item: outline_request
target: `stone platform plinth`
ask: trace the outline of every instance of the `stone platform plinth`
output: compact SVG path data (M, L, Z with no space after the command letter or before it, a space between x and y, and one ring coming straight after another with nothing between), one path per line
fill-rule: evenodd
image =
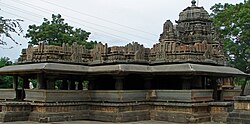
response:
M234 106L234 110L230 113L228 118L227 121L228 124L249 124L250 122L250 96L236 96L238 97L234 97L235 101Z
M83 120L87 120L89 116L88 105L84 104L86 103L76 102L71 102L67 103L32 103L32 111L29 116L29 120L32 121L45 123L50 122L68 121Z
M1 105L0 118L0 122L4 122L17 121L27 121L29 117L29 115L31 111L31 106L29 102L2 102Z
M25 100L25 104L21 102L17 102L12 104L3 102L0 118L5 118L0 121L11 121L26 120L38 122L55 122L62 121L85 120L90 120L110 122L128 122L148 120L158 120L182 123L190 123L210 121L208 102L212 101L212 90L87 90L80 90L76 91L70 90L34 90L25 89L26 96Z
M179 123L195 123L206 122L210 121L210 117L208 105L207 103L166 103L162 102L160 103L152 103L151 115L151 119L153 120L162 121L172 122Z
M210 112L211 120L212 122L225 123L227 122L227 118L229 114L229 112L232 112L233 110L233 102L210 102L209 104L210 108Z
M137 121L150 120L150 105L147 103L141 102L137 102L139 103L90 103L89 106L89 113L90 111L89 119L92 120L110 122L130 122Z

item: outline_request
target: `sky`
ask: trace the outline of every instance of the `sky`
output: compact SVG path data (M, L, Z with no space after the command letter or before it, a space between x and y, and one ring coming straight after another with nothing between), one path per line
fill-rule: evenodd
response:
M89 40L92 40L104 43L108 43L108 46L118 46L125 45L131 42L138 42L146 47L151 47L158 42L159 36L162 32L164 22L170 19L173 23L179 18L179 14L182 10L191 5L191 0L0 0L0 15L7 19L7 18L14 19L22 19L21 25L24 31L20 37L15 34L11 34L16 40L23 45L16 45L9 39L2 36L0 37L9 44L6 46L0 46L0 57L9 57L12 61L16 61L20 55L23 48L27 48L29 39L22 37L25 35L29 25L39 25L43 22L43 18L51 19L51 14L61 14L65 21L65 22L74 27L83 29L91 33ZM230 3L235 4L245 1L243 0L197 0L198 6L203 6L211 14L210 7L217 3ZM13 47L12 50L8 48Z

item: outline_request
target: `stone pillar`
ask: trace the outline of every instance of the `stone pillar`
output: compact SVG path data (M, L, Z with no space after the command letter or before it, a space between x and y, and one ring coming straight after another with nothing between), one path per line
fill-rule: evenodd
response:
M67 80L63 80L61 86L60 85L60 90L67 90L68 89L68 85Z
M78 90L83 90L83 81L79 81L78 84Z
M115 89L118 90L123 90L123 77L114 77L115 81L116 79L115 85Z
M189 90L191 86L191 83L189 79L183 79L182 88L184 90Z
M216 102L217 101L221 99L217 96L221 96L218 94L218 88L217 90L218 86L218 83L216 78L212 78L211 80L211 84L214 91L213 92L213 98Z
M21 98L22 100L25 99L26 94L25 96L25 90L23 89L29 89L29 81L28 77L24 76L23 79L22 89Z
M28 77L23 77L23 89L29 89L30 88L29 85L29 81Z
M194 89L202 89L203 87L202 78L198 76L197 76L192 79L191 88Z
M37 80L38 84L37 85L37 89L46 89L46 83L44 77L44 75L40 73L41 74L37 74Z
M78 90L79 89L78 85L79 87L79 82L75 82L75 90Z
M152 78L150 77L145 77L144 80L144 89L151 89L152 88L151 85Z
M68 90L75 90L76 86L75 81L74 80L70 80L72 81L68 82Z
M204 77L204 81L203 88L206 89L207 89L207 77Z
M19 76L15 75L13 77L13 89L17 90L18 88L18 77Z
M13 89L15 90L16 96L15 98L18 99L18 77L19 76L15 75L13 77Z
M47 88L45 89L50 90L54 90L55 88L55 80L53 79L48 79L46 83L47 83Z
M93 77L88 77L88 82L89 80L88 86L88 90L95 90L95 78Z

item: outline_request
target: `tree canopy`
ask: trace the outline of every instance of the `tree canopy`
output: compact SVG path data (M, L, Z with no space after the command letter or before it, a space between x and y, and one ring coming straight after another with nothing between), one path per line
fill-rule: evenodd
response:
M27 31L26 37L31 39L31 41L29 43L33 45L36 45L42 42L46 43L50 45L63 45L61 44L66 43L73 44L71 43L76 42L79 44L84 45L88 48L91 48L93 43L96 43L94 42L87 42L88 38L91 33L81 29L82 28L75 28L64 22L64 20L60 14L57 15L53 14L52 15L52 19L50 22L48 19L44 18L44 22L40 25L29 25L29 29Z
M19 35L23 32L23 30L20 24L20 22L24 21L20 19L5 19L4 17L0 16L0 37L2 37L6 36L6 37L11 39L15 44L20 44L12 37L11 33L15 33ZM0 38L0 45L7 45L7 42L2 39L4 38Z
M224 42L224 47L227 55L229 59L229 64L230 64L244 72L249 72L250 70L250 61L249 63L250 57L250 2L249 0L235 5L231 4L217 4L215 5L211 8L212 12L212 17L214 24L215 27L219 33L221 37L221 38Z
M10 76L0 76L0 88L11 88L12 84L12 79L14 79ZM12 65L13 64L10 60L10 59L6 57L2 57L1 59L0 57L0 68L4 66Z

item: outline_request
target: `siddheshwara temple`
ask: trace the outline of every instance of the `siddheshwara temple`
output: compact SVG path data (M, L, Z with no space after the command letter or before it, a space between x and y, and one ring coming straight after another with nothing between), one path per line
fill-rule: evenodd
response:
M246 96L239 96L241 91L234 89L234 77L248 75L235 68L227 66L226 56L224 56L223 45L219 39L214 29L208 13L203 7L196 6L196 2L193 0L191 6L186 8L180 14L175 26L169 19L164 23L163 32L160 36L159 41L151 48L146 48L142 45L136 42L130 43L125 46L114 46L110 47L106 44L101 43L97 43L93 49L87 49L83 46L75 43L71 45L67 44L60 46L47 45L43 43L23 49L17 65L0 68L0 75L6 75L13 76L13 89L0 89L0 121L24 121L47 122L81 120L91 120L113 122L128 122L146 120L154 120L181 123L217 122L232 123L245 123L250 122L250 97ZM29 86L30 80L36 80L37 86L31 90Z

